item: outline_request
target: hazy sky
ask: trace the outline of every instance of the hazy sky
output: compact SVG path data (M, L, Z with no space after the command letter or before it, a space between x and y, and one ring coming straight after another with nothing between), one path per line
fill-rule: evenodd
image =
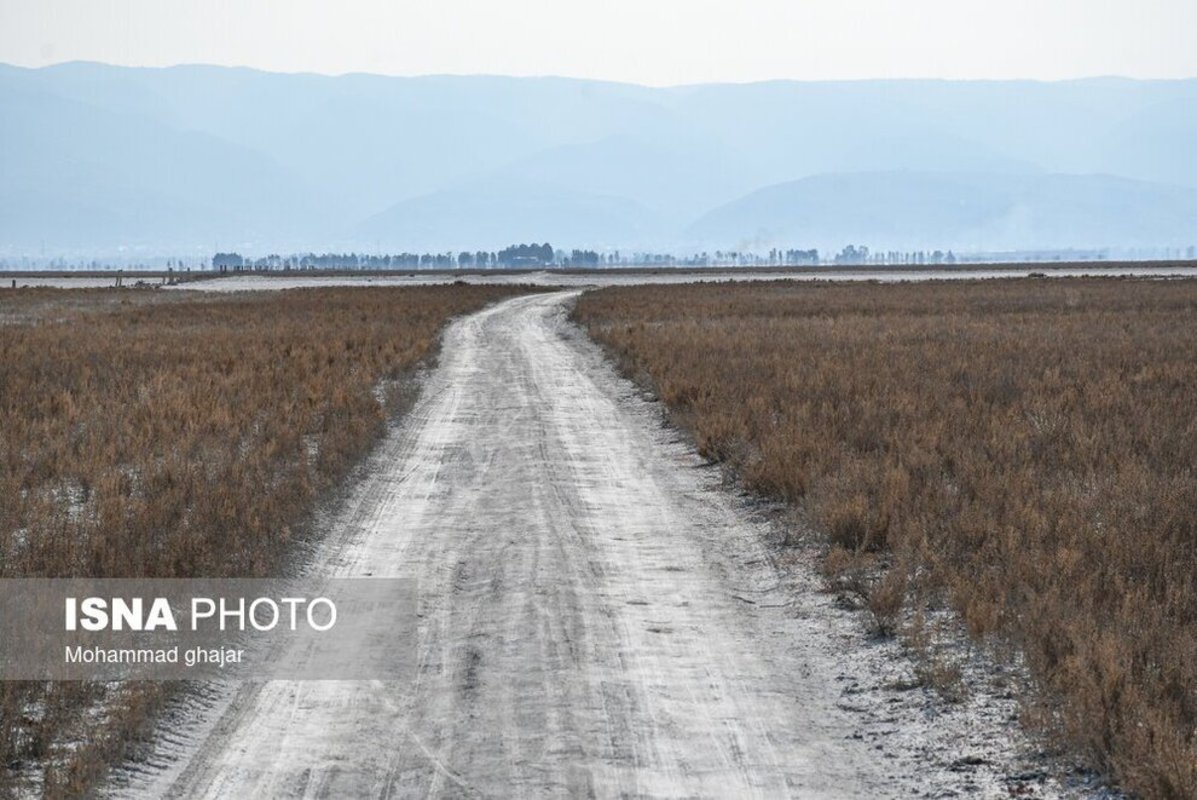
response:
M553 74L661 85L715 81L896 77L1059 79L1084 76L1197 77L1197 2L1193 0L724 0L351 0L0 0L0 61L32 67L74 59L136 65L203 63L251 66L274 71L367 72L401 75L437 73Z

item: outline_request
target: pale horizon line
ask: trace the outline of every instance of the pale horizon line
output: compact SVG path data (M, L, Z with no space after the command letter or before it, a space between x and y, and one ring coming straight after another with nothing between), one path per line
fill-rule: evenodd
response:
M388 79L459 78L493 78L519 80L561 80L665 90L715 86L748 86L770 84L838 84L887 83L1013 83L1058 84L1106 81L1183 83L1197 80L1197 75L1185 77L1147 77L1116 74L1091 74L1064 78L903 76L838 78L804 78L782 77L745 80L722 80L672 84L658 84L554 73L531 73L525 74L473 72L387 73L356 70L337 72L273 69L245 64L221 64L209 62L181 62L166 64L135 64L108 62L91 59L70 59L42 64L22 63L0 59L0 66L32 71L47 70L69 66L82 65L134 70L165 70L185 68L206 68L235 71L247 71L261 74L328 78L363 77Z

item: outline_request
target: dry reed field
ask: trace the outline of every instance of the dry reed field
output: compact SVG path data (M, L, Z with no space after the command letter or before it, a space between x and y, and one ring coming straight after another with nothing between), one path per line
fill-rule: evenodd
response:
M873 566L862 592L881 629L913 631L924 609L952 605L975 637L1021 655L1035 684L1027 719L1144 798L1197 798L1197 295L1197 282L1100 279L1033 279L888 285L723 284L608 288L582 296L574 317L613 352L627 374L651 384L679 424L692 432L702 453L729 466L748 488L798 505L828 538L828 570L841 575Z
M322 289L217 297L130 290L3 290L0 298L0 577L111 577L262 576L275 574L321 493L339 484L384 430L386 418L412 389L401 377L434 352L440 329L450 317L473 310L519 289L457 285L384 289ZM79 795L142 731L165 694L159 685L109 687L69 683L5 683L0 689L0 764L5 766L7 788L33 764L41 764L38 782L46 796ZM80 713L102 694L107 713L97 721Z

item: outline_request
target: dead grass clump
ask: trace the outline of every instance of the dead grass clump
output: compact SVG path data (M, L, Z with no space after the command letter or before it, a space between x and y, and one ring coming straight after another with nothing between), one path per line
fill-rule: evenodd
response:
M1059 279L883 285L744 284L609 288L582 296L574 316L633 373L647 374L707 455L726 461L750 488L803 506L830 538L834 553L871 554L903 567L899 578L861 583L862 594L883 628L904 595L921 604L950 600L975 638L991 637L1019 648L1036 682L1041 722L1063 742L1086 754L1130 789L1149 797L1197 798L1197 414L1197 284L1186 281Z

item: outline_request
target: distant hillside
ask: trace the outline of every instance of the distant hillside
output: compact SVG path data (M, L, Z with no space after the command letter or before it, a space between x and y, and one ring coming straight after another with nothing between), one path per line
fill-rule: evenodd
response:
M900 192L892 180L910 179L919 203L899 203L901 225L878 198L873 211L849 223L818 216L841 200L797 203L808 224L778 228L788 236L822 230L876 247L899 246L911 227L941 244L939 225L967 234L968 214L982 215L978 236L988 232L1012 192L1036 208L1033 225L1015 214L1004 227L1008 247L1033 246L1039 239L1078 246L1195 239L1182 197L1163 190L1086 178L1104 198L1092 212L1109 211L1119 185L1135 197L1119 228L1095 221L1077 194L1086 185L1055 178L1036 184L1033 176L1104 175L1197 188L1197 81L944 82L938 81L789 82L656 88L558 78L321 76L199 66L144 70L74 62L35 70L0 65L0 252L133 246L247 250L497 247L522 237L574 247L679 247L696 241L730 248L782 223L744 218L719 208L764 187L839 173L814 184L852 194L850 173L891 173L882 192ZM964 180L959 190L933 186L932 173L995 177ZM934 198L943 188L965 206L955 214L944 212ZM1047 213L1057 198L1071 210ZM785 244L816 246L813 240L799 238Z
M246 237L279 235L302 226L309 195L300 178L264 154L205 132L174 127L156 117L104 107L52 94L13 87L0 80L0 105L6 123L0 128L0 243L28 244L45 240L55 245L102 247L123 244L127 239L192 240L211 242L213 237L233 236Z
M405 248L437 251L451 241L453 249L495 249L495 242L547 241L563 243L583 242L591 246L618 248L629 242L652 242L661 236L656 214L624 196L594 194L564 186L523 180L507 182L480 181L404 200L357 226L353 233L359 240L385 242L389 249Z
M803 241L827 249L858 243L902 250L944 248L971 251L1063 248L1080 245L1102 247L1188 246L1197 241L1197 189L1100 175L1029 175L895 171L822 175L762 188L706 214L687 229L688 238L696 245L726 246L729 241L746 250Z

